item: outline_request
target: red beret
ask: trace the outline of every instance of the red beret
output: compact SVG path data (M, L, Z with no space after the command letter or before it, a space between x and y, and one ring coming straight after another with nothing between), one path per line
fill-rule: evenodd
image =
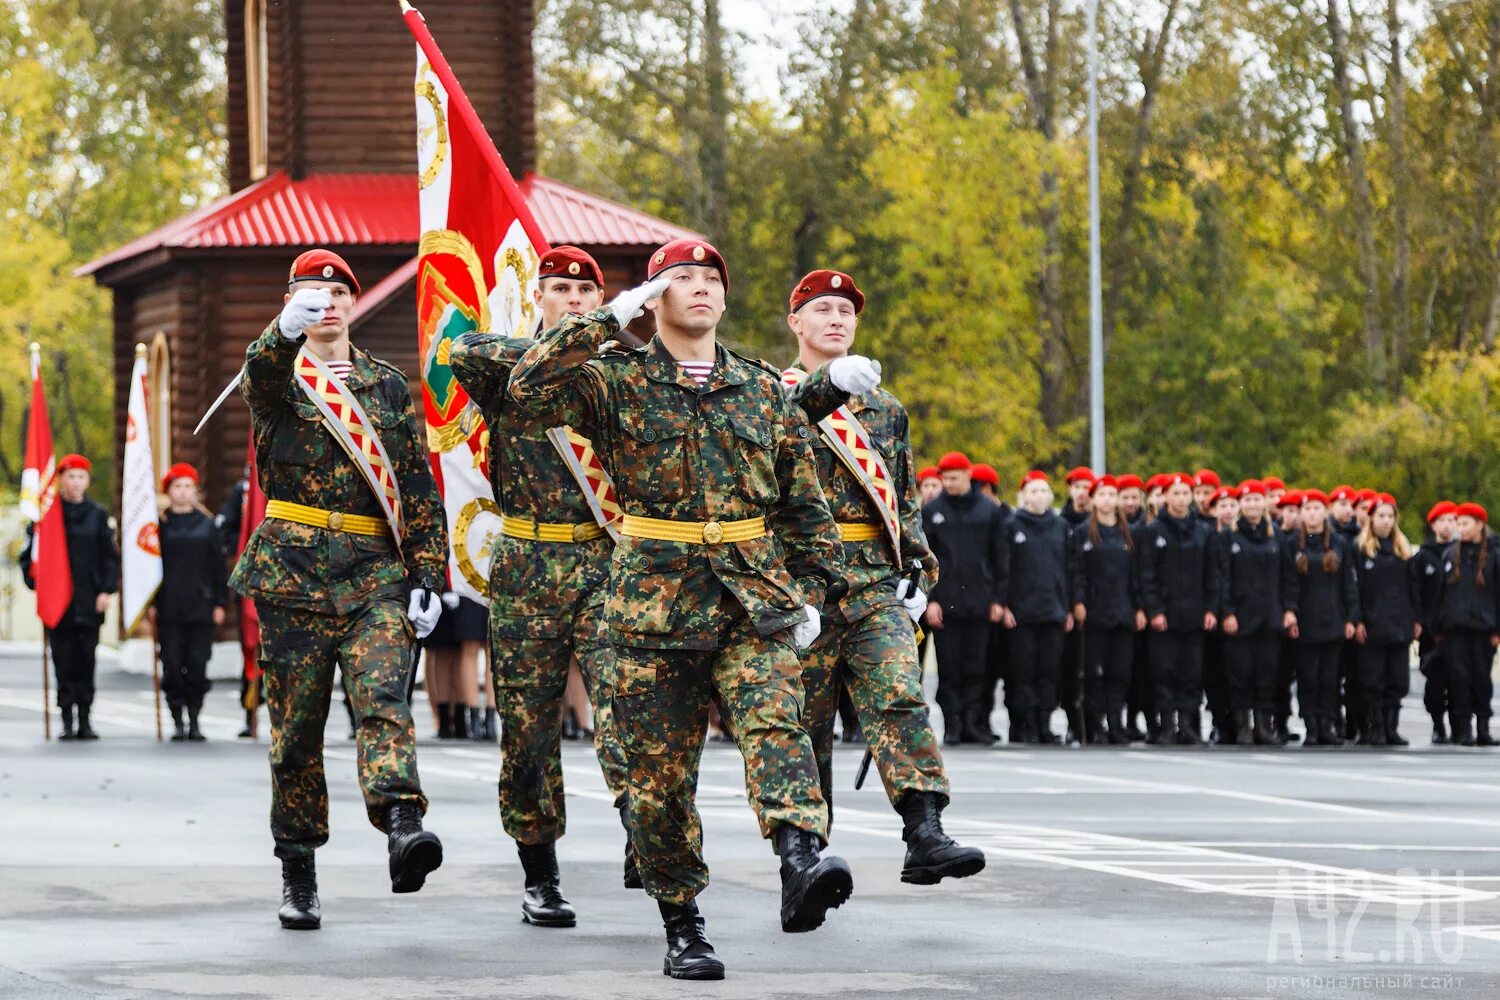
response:
M961 452L953 451L944 454L940 459L937 466L940 472L953 471L968 471L973 467L969 458Z
M1466 516L1472 517L1482 522L1487 522L1487 511L1482 505L1472 502L1465 502L1459 504L1456 509L1456 514L1461 517Z
M1280 477L1270 476L1261 480L1267 491L1274 490L1286 490L1286 484Z
M1356 490L1356 494L1359 502L1374 502L1378 501L1379 494L1376 490L1368 488Z
M1224 487L1220 486L1211 497L1209 503L1210 507L1216 506L1221 500L1228 499L1238 499L1239 493L1237 489L1233 487Z
M844 297L853 303L856 314L861 313L865 303L865 296L858 288L852 276L846 273L828 269L817 269L804 276L794 287L789 300L790 311L794 313L814 299L826 296Z
M1096 477L1092 469L1081 466L1074 468L1067 473L1065 477L1065 481L1069 486L1076 481L1083 480L1092 483Z
M56 472L60 473L76 469L88 472L92 470L91 462L83 456L78 454L67 454L57 463Z
M1146 481L1145 486L1147 492L1162 488L1166 478L1166 474L1158 473L1153 475Z
M1239 494L1242 496L1249 494L1257 494L1263 496L1267 495L1267 483L1257 480L1250 479L1243 482L1238 486Z
M1317 502L1327 506L1330 502L1329 496L1322 491L1317 489L1309 489L1302 492L1302 503Z
M662 246L652 255L647 280L654 279L666 271L679 266L709 266L717 269L727 292L729 285L727 266L720 252L707 242L691 239L683 239L670 242Z
M1202 487L1207 486L1216 488L1222 485L1221 480L1217 473L1211 469L1205 468L1200 470L1193 476L1193 485L1196 487Z
M1124 474L1117 479L1117 488L1121 491L1132 488L1145 490L1146 484L1142 481L1140 477L1134 474Z
M976 464L971 467L971 476L976 481L988 484L998 489L1000 481L999 474L993 466L986 464Z
M1303 492L1299 490L1292 490L1288 489L1284 493L1278 500L1278 507L1300 507L1304 498Z
M1340 484L1333 489L1327 496L1326 502L1330 502L1338 500L1346 500L1353 501L1357 499L1358 495L1354 488L1348 485Z
M1376 503L1377 506L1383 504L1392 506L1394 508L1398 507L1397 501L1393 495L1387 492L1382 492L1377 494Z
M917 472L916 477L918 484L929 479L940 479L940 474L939 469L933 466L923 468Z
M1120 480L1112 475L1106 474L1092 481L1090 492L1091 497L1100 487L1109 487L1118 490L1120 487Z
M169 468L162 478L161 487L164 492L173 481L180 478L187 478L196 484L200 482L200 477L196 469L188 463L176 463Z
M584 250L570 245L555 247L542 257L539 266L538 279L555 278L575 280L592 280L602 288L605 284L600 268L594 258Z
M1178 484L1187 485L1191 487L1195 485L1194 477L1182 472L1177 473L1165 473L1160 476L1160 485L1163 490L1168 489Z
M1030 470L1022 478L1020 482L1020 488L1023 488L1031 482L1036 481L1040 481L1045 483L1049 483L1049 478L1046 473L1039 470Z
M306 251L295 259L289 271L288 284L304 280L334 281L346 284L355 294L359 294L361 290L359 285L346 261L339 255L330 250L319 248Z
M1457 514L1457 504L1451 501L1443 500L1435 504L1428 512L1426 519L1429 525L1442 516Z

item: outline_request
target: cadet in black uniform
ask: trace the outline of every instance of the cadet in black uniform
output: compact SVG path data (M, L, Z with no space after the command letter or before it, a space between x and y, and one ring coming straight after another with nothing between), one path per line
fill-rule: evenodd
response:
M1275 709L1282 611L1280 592L1280 544L1266 510L1267 501L1265 484L1251 479L1240 485L1241 515L1233 530L1217 536L1221 583L1222 630L1228 707L1234 716L1236 745L1282 745L1275 732Z
M1146 625L1135 566L1136 552L1132 530L1118 508L1118 480L1106 474L1093 483L1091 518L1072 532L1070 580L1073 618L1085 634L1084 710L1089 730L1096 735L1092 743L1106 740L1113 745L1129 744L1124 713L1136 638Z
M1437 600L1436 623L1448 668L1448 697L1452 742L1465 746L1495 746L1489 730L1492 693L1491 673L1496 645L1500 645L1500 582L1495 579L1500 570L1500 552L1486 531L1487 511L1478 503L1461 503L1456 510L1456 541L1445 551L1442 572L1442 588ZM1477 721L1477 738L1470 726L1471 714Z
M980 720L978 734L982 741L997 742L998 736L992 731L991 720L994 712L997 688L1004 679L1007 647L1007 635L1003 623L993 623L986 652L986 669L979 715ZM1000 477L997 470L991 465L980 463L973 466L971 476L976 490L1001 509L1004 520L1008 523L1014 509L999 496ZM1016 741L1015 722L1012 717L1010 740ZM1010 690L1007 684L1005 696L1006 708L1010 709Z
M1066 729L1065 741L1072 745L1093 742L1098 733L1092 730L1083 710L1085 674L1082 628L1075 628L1064 636L1063 649L1060 663L1058 688L1061 704L1065 711ZM1071 532L1082 526L1088 519L1091 508L1092 488L1097 475L1089 467L1081 466L1069 471L1065 477L1069 497L1059 512Z
M1235 744L1237 734L1233 710L1230 706L1225 661L1224 635L1221 622L1220 627L1205 633L1203 674L1205 699L1209 710L1212 726L1210 742L1220 745ZM1238 487L1221 486L1214 491L1208 503L1208 510L1212 519L1208 522L1213 532L1215 559L1222 536L1233 530L1238 520L1240 507Z
M1064 636L1073 629L1067 575L1069 530L1066 521L1050 508L1052 492L1045 473L1033 470L1023 477L1019 508L1011 516L1004 538L1004 559L999 589L1005 610L1005 626L1010 630L1007 656L1009 663L1008 700L1021 722L1023 742L1057 743L1048 719L1057 705Z
M180 462L169 469L161 482L170 504L159 520L163 579L147 616L155 625L162 667L162 686L174 724L173 742L204 740L198 719L204 698L211 686L206 674L216 626L223 624L228 604L227 573L222 551L221 533L214 519L198 505L199 474L193 466Z
M1135 634L1126 710L1126 735L1133 741L1143 740L1155 725L1155 714L1151 688L1148 643L1149 630L1143 629ZM1158 480L1157 475L1146 481L1132 473L1119 477L1120 512L1138 544L1144 530L1154 517L1148 498L1149 493ZM1139 591L1139 557L1134 561L1135 585ZM1135 723L1138 715L1149 721L1144 730Z
M1426 518L1431 536L1424 541L1414 558L1414 572L1418 578L1417 603L1419 620L1423 625L1419 641L1419 668L1424 678L1424 706L1431 718L1433 729L1431 741L1435 746L1449 743L1446 723L1448 682L1443 647L1438 641L1436 629L1432 627L1442 589L1445 554L1455 535L1457 504L1443 499L1429 510Z
M1361 727L1363 744L1374 746L1408 746L1397 730L1401 703L1409 689L1410 643L1421 635L1417 612L1420 565L1410 560L1414 550L1397 525L1397 507L1393 496L1379 495L1355 544L1362 621L1356 630L1358 679L1365 715Z
M1339 659L1344 641L1353 639L1360 614L1352 544L1329 522L1327 496L1316 489L1304 492L1300 528L1284 540L1282 560L1283 625L1296 643L1298 700L1307 733L1305 746L1338 746L1344 743L1339 720Z
M1301 734L1290 732L1289 721L1292 716L1292 691L1296 678L1296 644L1284 628L1280 633L1275 709L1275 730L1278 742L1283 744L1301 741ZM1277 500L1275 529L1278 541L1278 550L1288 536L1296 534L1300 525L1303 491L1287 489Z
M1141 590L1151 631L1150 652L1155 699L1160 721L1155 742L1201 745L1202 660L1204 634L1216 628L1219 596L1218 567L1211 551L1211 528L1192 513L1192 479L1183 473L1174 473L1164 479L1165 508L1148 529L1140 545Z

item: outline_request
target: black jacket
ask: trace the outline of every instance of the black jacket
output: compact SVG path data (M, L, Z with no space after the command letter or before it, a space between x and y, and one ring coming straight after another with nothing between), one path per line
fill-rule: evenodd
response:
M1005 530L1005 560L1001 566L1000 603L1008 607L1019 625L1063 623L1069 613L1068 554L1070 530L1065 520L1051 509L1037 515L1020 508L1012 513Z
M221 536L213 519L198 510L176 515L169 510L162 514L160 525L163 579L155 599L159 623L165 625L211 624L214 607L228 607L227 576L225 562L220 549Z
M1481 543L1452 543L1445 551L1439 573L1441 583L1436 608L1436 628L1441 634L1458 629L1494 633L1500 632L1500 561L1500 550L1492 540L1487 539ZM1481 547L1485 548L1484 587L1477 584L1477 571ZM1451 579L1457 566L1457 580Z
M120 557L109 515L103 507L88 497L75 504L59 499L55 501L62 506L73 587L71 604L58 625L99 626L105 617L94 609L98 594L118 592L120 579ZM33 526L28 527L26 542L19 560L27 588L35 589L30 557Z
M1281 576L1281 542L1265 520L1255 529L1246 518L1241 518L1233 531L1215 535L1221 578L1221 608L1224 617L1237 616L1237 634L1244 635L1281 628L1283 613L1280 588Z
M1415 559L1402 559L1396 554L1392 538L1379 540L1376 555L1370 556L1356 547L1355 556L1361 614L1366 628L1366 643L1373 645L1408 644L1414 640L1414 628L1417 621L1418 590L1420 585L1419 567Z
M1443 588L1445 554L1452 543L1439 542L1433 537L1423 542L1412 558L1413 572L1417 582L1415 596L1418 619L1426 630L1436 621L1437 611Z
M1072 603L1085 605L1087 627L1099 629L1134 629L1136 612L1143 607L1138 584L1135 547L1139 542L1132 531L1132 544L1127 546L1126 537L1120 526L1098 525L1099 542L1093 542L1088 521L1073 530L1070 542Z
M931 549L939 563L940 577L928 599L939 602L945 615L960 620L988 619L990 605L1001 602L999 586L1004 558L1004 517L1001 508L971 488L970 493L957 497L940 494L923 507L923 527Z
M1090 516L1088 511L1081 512L1077 511L1069 498L1058 513L1071 532L1081 525L1087 522Z
M1326 530L1315 535L1308 535L1306 549L1307 571L1304 575L1297 569L1296 560L1299 550L1299 534L1288 535L1283 541L1282 558L1282 600L1284 608L1297 614L1300 642L1323 642L1343 640L1345 623L1358 623L1361 619L1354 557L1355 551L1347 536L1335 531ZM1326 573L1322 564L1325 548L1330 539L1339 561L1336 571Z
M1164 511L1143 533L1139 543L1140 586L1148 620L1162 613L1166 616L1168 630L1176 632L1202 632L1205 612L1218 613L1220 596L1218 565L1212 551L1213 533L1208 523L1192 516L1179 520Z

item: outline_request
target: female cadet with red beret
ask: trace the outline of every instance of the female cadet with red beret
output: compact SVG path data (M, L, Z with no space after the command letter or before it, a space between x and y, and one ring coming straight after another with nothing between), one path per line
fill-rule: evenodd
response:
M1373 746L1405 746L1409 743L1398 732L1400 704L1409 690L1409 659L1411 642L1422 634L1417 615L1418 566L1411 561L1413 549L1397 524L1397 508L1394 496L1379 494L1356 541L1357 576L1363 621L1356 628L1358 685L1365 714L1361 724L1362 744Z
M1193 513L1193 478L1176 472L1165 479L1166 507L1148 529L1140 544L1141 591L1150 627L1150 657L1159 729L1153 742L1201 745L1202 662L1204 633L1216 627L1220 590L1217 564L1211 553L1211 528Z
M1284 629L1280 635L1275 702L1275 730L1278 742L1282 744L1299 741L1302 735L1290 732L1289 721L1292 715L1292 690L1296 677L1296 643ZM1300 526L1303 491L1286 489L1278 499L1276 513L1278 520L1274 526L1278 542L1278 550L1288 536L1295 535Z
M1224 634L1221 627L1205 633L1203 670L1204 692L1213 728L1209 738L1215 744L1224 745L1236 742L1237 733L1234 714L1229 702L1228 679L1226 674ZM1221 486L1214 490L1207 504L1213 535L1215 558L1226 534L1232 531L1238 519L1240 505L1238 488L1234 486Z
M1266 511L1266 486L1252 479L1241 485L1241 514L1233 530L1219 536L1226 683L1229 708L1234 717L1236 745L1281 745L1274 730L1282 606L1280 594L1280 544Z
M1500 553L1486 531L1487 511L1477 503L1460 503L1456 510L1456 540L1445 552L1435 619L1448 669L1448 697L1452 742L1464 746L1495 746L1489 730L1492 693L1491 671L1496 647L1500 641ZM1470 724L1471 714L1477 721L1477 738Z
M1147 733L1136 725L1136 715L1153 716L1147 645L1147 633L1144 629L1134 634L1130 674L1126 698L1125 733L1132 742L1143 739ZM1132 534L1133 541L1139 538L1153 516L1147 502L1148 482L1133 474L1126 474L1118 478L1120 501L1120 517ZM1138 559L1133 561L1134 584L1139 592Z
M1146 627L1135 569L1135 540L1118 507L1118 482L1113 476L1104 475L1093 483L1090 518L1072 533L1070 548L1070 582L1074 622L1084 630L1084 712L1092 743L1107 739L1111 745L1127 744L1125 708L1136 634Z
M1423 542L1413 560L1418 581L1417 602L1419 619L1423 626L1419 641L1419 668L1424 678L1424 706L1431 718L1433 729L1431 741L1435 746L1449 743L1446 724L1448 679L1442 645L1437 641L1437 632L1432 626L1441 592L1445 553L1455 538L1457 504L1444 499L1434 505L1427 514L1430 537Z
M919 493L919 501L922 506L943 492L941 474L936 466L928 466L918 471L917 478Z
M169 469L161 483L169 504L159 523L162 570L162 582L147 616L155 624L162 666L162 686L174 724L173 742L204 740L198 721L204 698L211 686L206 673L216 626L223 624L228 603L227 572L220 546L220 536L214 520L198 503L199 475L193 466L180 462Z
M1319 490L1308 490L1304 495L1299 531L1285 539L1282 556L1282 601L1285 609L1283 624L1296 643L1298 699L1307 734L1305 746L1340 746L1345 742L1339 724L1339 660L1343 643L1353 638L1360 613L1352 546L1346 536L1335 529L1328 517L1328 497Z
M1005 557L999 589L1006 610L1005 623L1010 630L1008 649L1009 676L1007 700L1024 742L1057 743L1048 720L1058 701L1063 640L1074 624L1069 609L1067 523L1050 507L1052 492L1045 473L1034 470L1023 476L1019 507L1014 511L1005 531Z

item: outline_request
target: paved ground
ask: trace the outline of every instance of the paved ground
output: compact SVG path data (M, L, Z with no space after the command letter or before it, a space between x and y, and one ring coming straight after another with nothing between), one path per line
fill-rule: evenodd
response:
M140 678L107 675L95 715L105 739L93 744L43 744L34 668L4 660L0 677L0 999L309 997L325 1000L572 997L1332 997L1425 994L1492 998L1500 987L1500 752L1420 747L1400 752L1349 750L959 749L947 758L957 793L948 815L950 833L987 849L990 867L978 877L927 889L900 885L899 822L874 781L859 794L850 790L858 749L840 749L835 848L854 865L856 894L818 933L788 937L778 931L776 861L756 833L734 748L714 745L705 755L701 801L714 884L701 901L730 977L724 984L687 986L660 977L660 927L652 904L618 885L622 834L588 749L570 745L565 756L571 830L560 846L567 893L582 914L576 930L536 930L518 922L519 865L499 829L494 798L498 751L478 744L423 744L420 764L448 860L419 895L389 894L382 839L365 824L341 713L328 729L334 839L320 855L325 928L316 934L282 932L274 919L280 884L266 829L268 791L265 746L240 741L232 691L213 693L205 745L156 744L149 695ZM1405 728L1424 735L1413 704Z

